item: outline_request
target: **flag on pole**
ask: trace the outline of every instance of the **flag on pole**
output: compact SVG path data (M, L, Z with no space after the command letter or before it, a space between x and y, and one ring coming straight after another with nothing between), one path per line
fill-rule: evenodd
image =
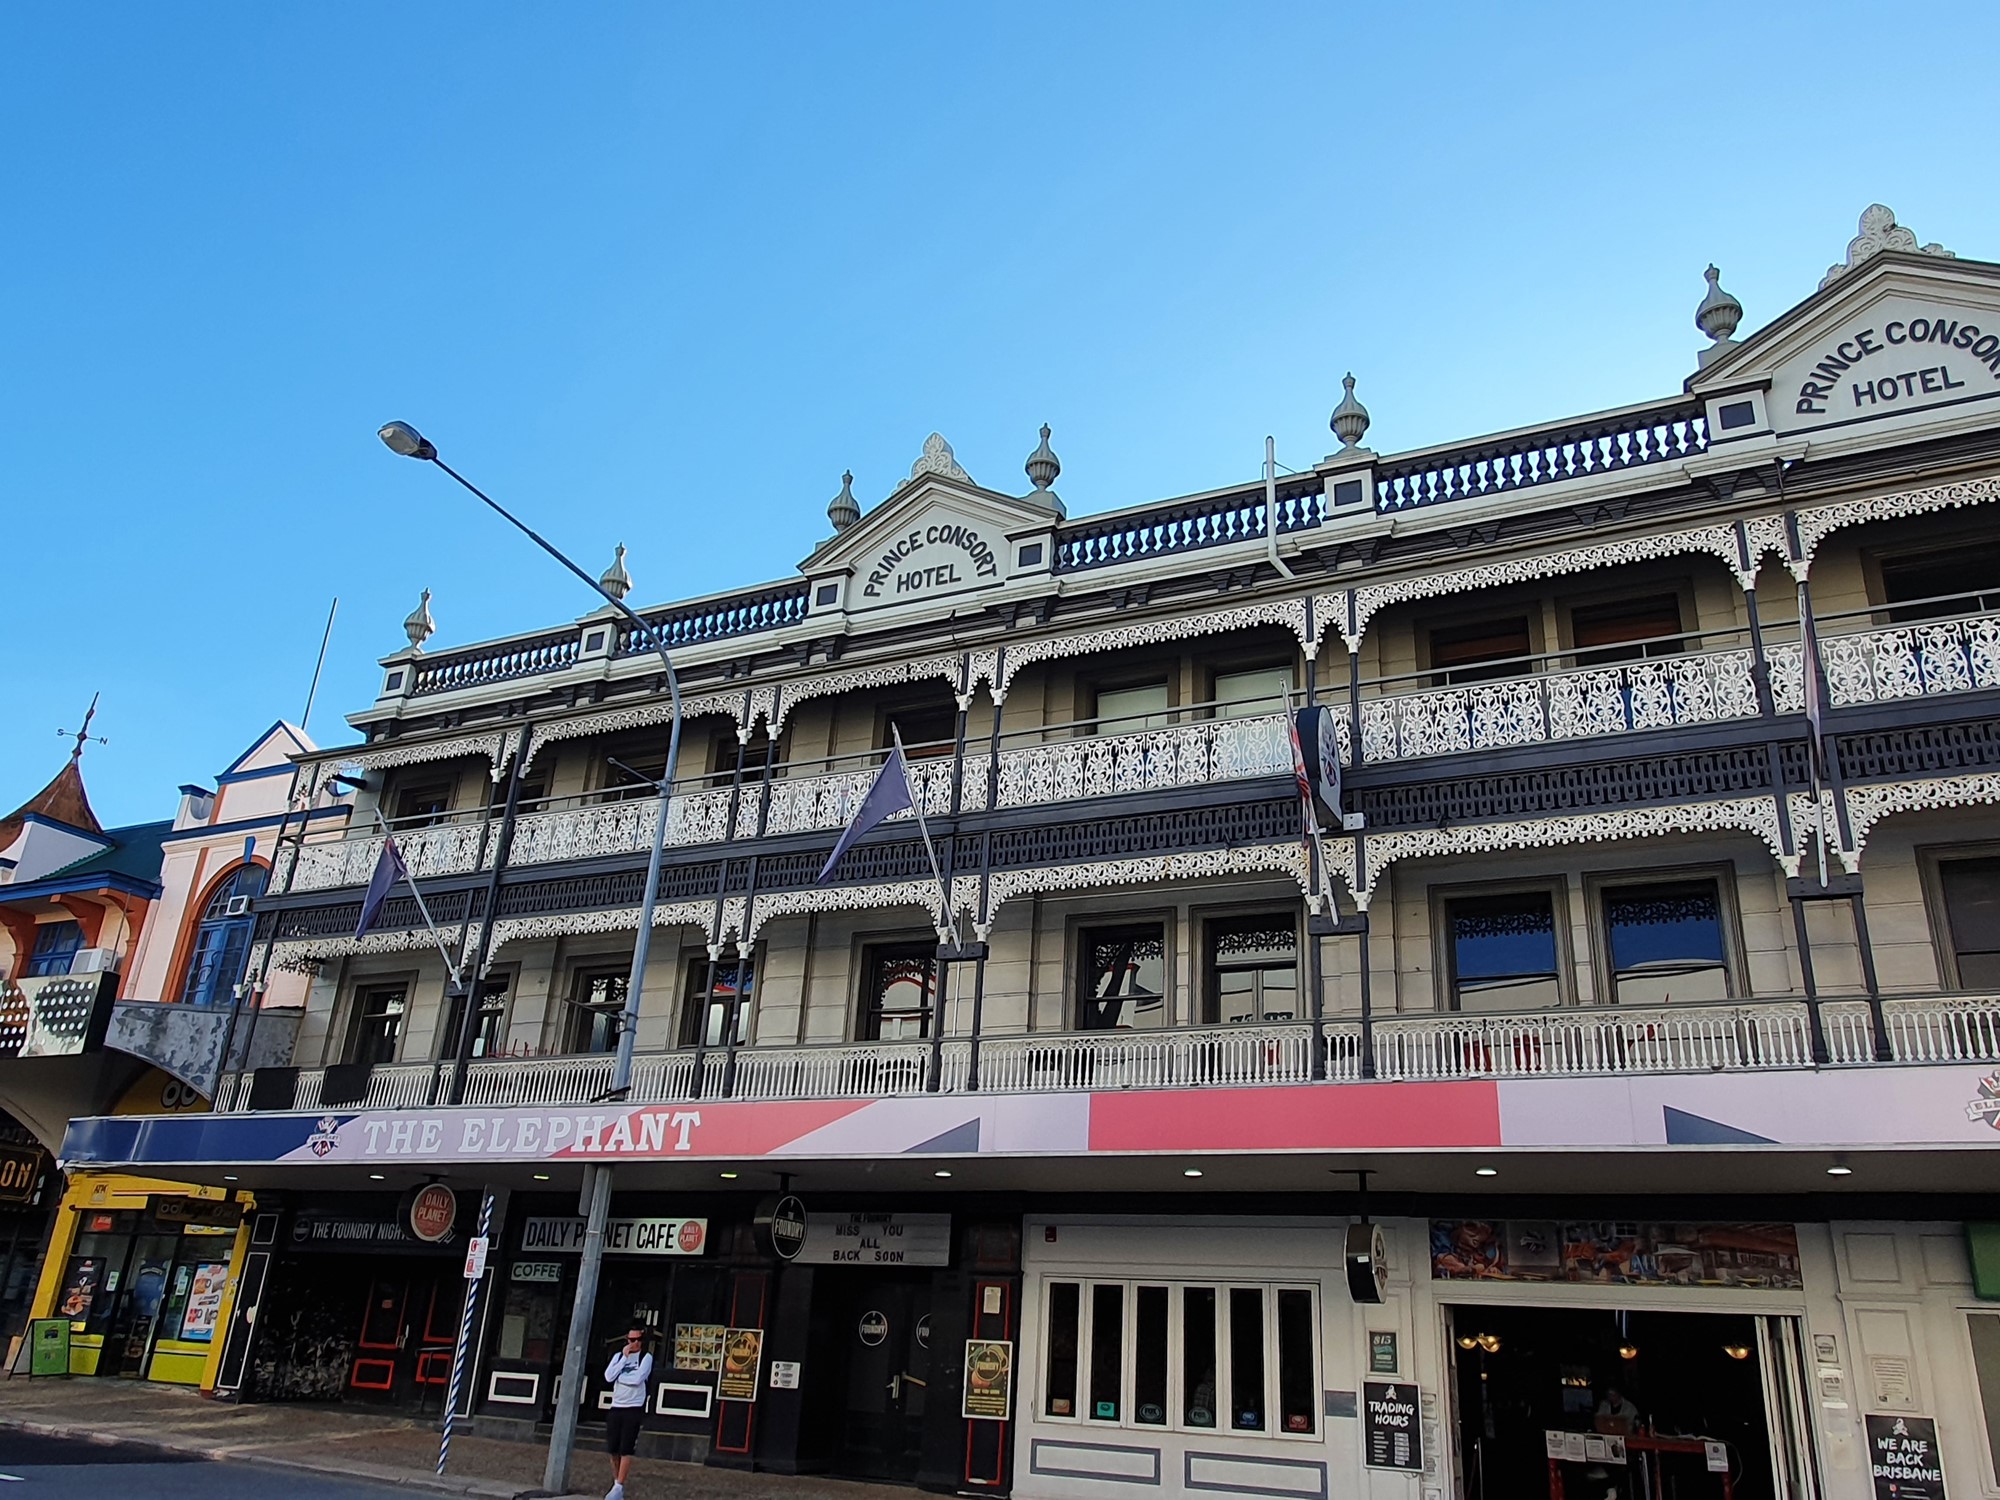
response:
M848 849L863 836L898 811L913 809L915 805L902 748L898 740L866 795L857 806L852 817L815 881L816 885L825 882Z
M1313 787L1299 732L1297 714L1287 714L1287 727L1295 781L1309 817L1312 817Z
M408 881L410 877L404 860L392 836L384 832L382 850L364 896L354 936L358 938L366 934L398 880Z

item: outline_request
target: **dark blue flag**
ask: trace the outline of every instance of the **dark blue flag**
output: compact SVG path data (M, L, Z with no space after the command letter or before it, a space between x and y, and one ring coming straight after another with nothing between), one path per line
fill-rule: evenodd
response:
M392 837L385 833L382 850L366 891L354 936L363 937L373 923L381 907L399 880L409 880L408 872L402 856Z
M854 814L815 881L823 883L853 843L896 812L913 808L914 803L901 746L897 744L884 764L875 781L856 808Z

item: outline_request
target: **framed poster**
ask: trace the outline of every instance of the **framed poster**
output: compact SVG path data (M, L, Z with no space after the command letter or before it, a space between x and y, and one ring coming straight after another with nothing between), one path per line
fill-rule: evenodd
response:
M724 1331L717 1392L718 1400L752 1402L757 1400L761 1370L763 1330L751 1328L732 1328Z
M1878 1500L1945 1500L1946 1494L1934 1418L1924 1416L1868 1414L1865 1420L1874 1493Z
M209 1342L213 1339L227 1284L228 1266L226 1262L200 1263L195 1267L184 1310L179 1338L190 1341Z
M962 1411L962 1416L968 1419L1005 1421L1011 1418L1011 1371L1014 1345L1010 1340L970 1340L966 1342Z

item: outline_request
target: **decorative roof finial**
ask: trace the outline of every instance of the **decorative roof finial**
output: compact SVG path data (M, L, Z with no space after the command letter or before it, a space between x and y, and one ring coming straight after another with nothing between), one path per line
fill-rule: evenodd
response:
M1343 379L1344 397L1332 414L1328 425L1342 444L1343 450L1354 448L1361 440L1370 424L1369 412L1355 397L1355 378L1350 371Z
M972 483L970 476L957 462L951 445L938 432L934 432L924 441L922 455L912 466L910 478L914 479L927 474Z
M827 509L828 516L837 532L843 531L858 522L861 516L861 510L851 490L853 476L850 470L842 474L842 489L829 503Z
M622 601L631 590L632 580L624 564L627 550L621 542L615 548L614 562L599 578L599 586L614 599Z
M1066 516L1066 507L1050 487L1061 472L1061 463L1049 444L1051 429L1045 422L1040 429L1040 444L1025 462L1024 469L1034 488L1028 499L1041 503L1054 511L1058 517Z
M1704 272L1708 289L1694 316L1695 326L1712 341L1711 348L1701 351L1700 359L1703 365L1733 343L1732 337L1744 314L1740 301L1719 286L1719 270L1712 262Z
M429 609L432 592L427 588L422 591L419 606L402 622L412 650L420 651L425 643L435 632L436 626Z
M1886 250L1923 254L1948 259L1957 257L1937 243L1920 245L1913 231L1898 225L1893 211L1884 205L1877 203L1869 206L1860 216L1857 235L1848 243L1845 263L1832 265L1819 285L1821 289L1874 255Z
M79 763L88 742L108 744L108 738L91 735L89 731L98 707L100 693L95 692L78 731L56 730L58 736L75 740L75 745L70 754L71 764Z

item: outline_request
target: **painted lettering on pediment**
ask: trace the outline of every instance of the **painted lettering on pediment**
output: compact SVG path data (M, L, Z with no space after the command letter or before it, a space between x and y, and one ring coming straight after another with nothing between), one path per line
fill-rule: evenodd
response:
M1946 306L1925 300L1893 298L1871 310L1867 317L1818 340L1781 367L1774 382L1774 415L1780 428L1810 427L1886 416L2000 393L2000 313Z
M926 598L999 579L1000 565L996 544L1001 539L960 518L934 512L883 544L861 566L861 595L871 606Z

